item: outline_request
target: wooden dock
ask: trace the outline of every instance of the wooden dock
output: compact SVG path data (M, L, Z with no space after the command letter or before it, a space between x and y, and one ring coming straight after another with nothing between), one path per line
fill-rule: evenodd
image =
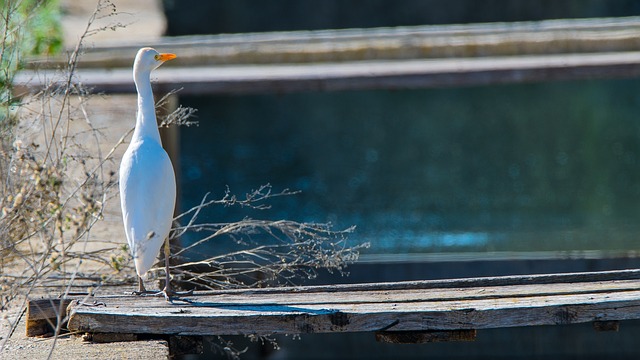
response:
M73 300L68 307L68 329L74 333L117 334L117 339L134 339L136 334L182 336L295 334L341 332L373 332L380 341L403 342L473 340L476 331L484 329L546 325L562 325L592 322L597 330L618 330L618 321L640 319L640 270L615 271L423 281L232 290L201 292L168 302L161 298L126 295L116 296L92 297L81 303ZM31 300L28 319L41 319L48 306L60 307L60 300Z

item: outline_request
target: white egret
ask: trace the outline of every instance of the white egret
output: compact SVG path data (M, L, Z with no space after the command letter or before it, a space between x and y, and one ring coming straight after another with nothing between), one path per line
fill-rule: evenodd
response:
M168 155L162 146L156 119L154 99L150 81L150 73L166 61L176 58L174 54L160 53L151 48L142 48L137 53L133 67L133 76L138 95L138 105L135 129L129 146L122 159L119 176L121 205L125 232L139 279L139 294L153 293L146 291L142 278L153 265L163 244L165 245L165 258L166 284L164 290L154 293L163 295L168 299L174 294L171 290L169 268L169 233L171 228L176 198L176 183L174 170Z

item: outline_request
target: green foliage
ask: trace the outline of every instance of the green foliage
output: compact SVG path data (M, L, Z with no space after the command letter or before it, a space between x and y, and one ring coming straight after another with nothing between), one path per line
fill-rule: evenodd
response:
M0 0L3 11L4 49L18 50L9 55L43 55L54 54L62 50L62 32L60 24L60 16L58 0ZM4 61L11 60L3 51L3 65L5 65Z
M55 54L61 51L63 43L62 38L62 32L60 24L60 16L58 3L54 0L50 0L43 3L38 9L35 16L31 19L24 43L24 50L26 54L33 55ZM35 2L34 0L26 2Z
M0 0L1 10L0 30L2 34L0 41L0 136L4 142L10 142L11 129L16 124L12 119L12 107L18 102L12 97L11 90L12 80L18 70L23 67L25 56L42 55L50 55L59 52L62 47L62 33L60 23L59 7L57 0Z

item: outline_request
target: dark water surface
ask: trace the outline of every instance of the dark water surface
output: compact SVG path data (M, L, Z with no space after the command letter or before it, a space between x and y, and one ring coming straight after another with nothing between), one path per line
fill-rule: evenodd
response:
M243 96L181 97L181 104L198 108L199 127L181 128L181 202L183 210L197 204L208 190L215 197L221 197L227 184L233 193L242 194L270 182L276 191L285 188L303 190L300 195L272 200L272 210L259 212L238 208L215 207L203 214L203 220L214 222L233 221L246 217L331 222L339 228L357 224L353 240L372 242L371 252L587 250L600 249L616 250L635 249L640 227L640 87L638 80L613 80L511 85L466 88L393 91L366 91Z

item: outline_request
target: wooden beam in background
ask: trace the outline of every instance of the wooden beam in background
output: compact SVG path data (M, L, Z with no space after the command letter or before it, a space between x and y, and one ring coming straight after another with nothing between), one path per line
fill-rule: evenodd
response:
M640 76L640 52L519 56L479 58L377 61L273 65L247 65L171 68L160 68L152 75L156 80L153 89L157 92L167 92L172 89L183 88L180 94L199 95L273 93L385 89L389 90L450 87L570 80L621 78L632 78ZM96 93L135 93L130 69L114 69L110 70L78 70L75 81ZM55 80L53 73L29 71L22 71L14 80L14 94L19 95L40 90Z
M564 19L527 22L408 26L379 28L279 32L184 36L162 38L152 44L142 44L134 40L127 43L120 42L85 48L79 66L90 68L107 68L130 67L136 52L141 46L151 46L178 54L178 61L167 63L165 67L180 66L203 66L220 65L343 62L374 60L400 60L405 59L483 57L581 53L640 51L640 17ZM65 67L67 60L66 56L43 59L33 59L31 67L42 66Z

